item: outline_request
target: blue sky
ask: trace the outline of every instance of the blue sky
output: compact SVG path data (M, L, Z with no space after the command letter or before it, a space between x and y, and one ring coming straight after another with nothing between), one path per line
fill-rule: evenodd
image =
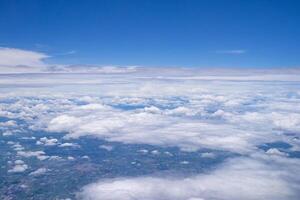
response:
M148 1L133 0L81 1L65 1L1 0L0 5L0 46L41 52L49 56L46 61L51 64L57 63L64 64L88 64L125 66L129 65L150 66L212 67L298 67L300 60L300 13L300 1L259 0L248 1L218 0L160 1L156 0Z

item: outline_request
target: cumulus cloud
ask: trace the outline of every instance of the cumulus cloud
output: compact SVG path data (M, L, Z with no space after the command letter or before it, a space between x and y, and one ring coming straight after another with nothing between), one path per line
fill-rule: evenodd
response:
M255 150L257 145L270 140L282 140L280 135L274 135L274 131L278 132L299 130L299 114L288 104L296 108L300 106L297 95L299 96L295 83L280 85L275 87L273 82L264 83L243 81L239 82L223 81L211 82L200 80L182 80L175 77L173 81L165 80L156 80L124 75L121 82L119 76L92 76L91 82L79 82L83 80L88 80L91 76L64 75L53 82L60 82L67 84L59 87L66 90L56 91L54 100L53 93L45 94L38 90L33 89L34 95L38 91L43 93L43 98L38 99L24 98L20 97L15 103L1 105L0 115L12 118L19 118L30 123L32 129L67 133L66 138L76 138L89 135L110 141L129 143L137 143L170 146L177 146L186 151L193 151L203 148L208 148L224 150L240 153L244 153ZM65 92L70 89L69 84L76 84L76 87L80 85L84 88L80 91ZM279 110L274 105L284 104ZM44 85L45 76L37 81L41 81ZM99 95L93 92L100 90ZM97 79L98 82L93 82L93 78ZM290 99L290 94L296 96ZM33 87L38 85L33 82Z
M45 153L44 151L18 151L17 153L19 156L28 157L26 158L31 157L36 157L42 155L46 154Z
M287 154L275 148L271 148L267 150L266 153L272 155L282 156L286 156Z
M44 151L19 151L18 150L17 155L20 156L27 158L31 157L35 157L40 160L44 160L49 158L50 157L46 155Z
M58 140L55 138L51 138L43 137L39 139L40 140L35 143L38 145L53 146L58 144Z
M47 130L54 131L68 131L67 137L76 138L87 135L92 135L97 137L104 138L109 141L114 141L128 143L137 143L170 146L177 146L186 151L193 151L202 148L210 148L233 151L239 153L250 151L254 148L252 141L256 140L256 142L267 138L268 133L264 133L259 131L248 130L246 131L230 124L224 124L208 123L198 119L188 120L189 115L178 118L176 113L174 116L167 111L162 110L158 113L153 113L148 110L132 111L122 111L112 108L96 112L85 112L75 109L69 112L68 115L61 115L51 120L47 125Z
M67 143L63 143L58 146L60 147L80 147L80 145L73 143L65 142Z
M24 147L20 144L17 142L8 142L8 144L13 145L11 147L16 151L20 151L24 150Z
M61 115L51 120L49 126L50 124L49 129L51 131L59 131L70 130L71 126L72 128L74 124L78 124L82 121L80 119L72 116L66 115Z
M11 173L19 173L23 172L28 169L28 165L24 163L25 162L21 160L17 160L13 163L15 164L12 169L9 169L8 172Z
M122 177L111 180L101 180L97 183L84 187L78 197L89 199L172 199L176 200L197 199L297 199L299 188L299 180L295 174L299 174L299 159L290 156L300 149L299 134L300 129L299 116L300 99L299 82L299 71L285 72L282 76L278 71L270 73L253 72L214 74L207 74L197 70L193 71L162 69L162 74L153 69L138 69L133 73L70 74L17 76L1 76L0 84L0 117L24 122L30 130L52 132L63 135L63 139L92 137L111 142L118 142L126 144L141 144L154 145L154 148L142 147L136 150L140 155L156 157L177 155L160 149L160 147L178 147L184 155L192 152L207 162L218 158L218 151L232 153L240 158L229 161L210 172L181 177L168 175L162 176L150 175L143 177ZM17 151L17 156L26 158L33 157L55 161L62 160L59 156L47 156L44 152L26 151L20 143L10 141L11 148ZM56 145L63 147L74 146L69 142L61 144L55 138L38 139L38 143ZM277 147L260 148L263 144L279 142L290 144L290 148L283 150ZM187 167L192 167L189 159L179 158L177 164L183 163ZM5 125L4 131L11 131L16 127L8 125L12 122ZM77 159L80 155L63 158L66 160ZM7 85L14 89L7 90Z
M202 174L191 177L163 177L151 176L132 178L124 178L108 180L104 180L85 186L79 194L77 195L79 199L88 199L115 200L119 199L130 200L140 199L155 200L164 200L169 199L176 200L199 199L226 199L230 200L249 199L272 199L276 200L291 199L297 199L299 195L299 185L295 189L293 184L298 184L299 178L289 183L289 177L285 177L277 166L269 166L263 162L251 159L232 159L216 170L207 174ZM299 172L298 168L295 172Z
M17 173L24 172L27 168L28 170L28 165L24 164L20 165L16 165L11 169L7 171L10 173Z
M29 174L31 176L39 176L44 174L50 170L46 168L40 168L34 171Z
M55 161L59 161L63 160L63 158L59 156L51 156L50 155L49 160Z

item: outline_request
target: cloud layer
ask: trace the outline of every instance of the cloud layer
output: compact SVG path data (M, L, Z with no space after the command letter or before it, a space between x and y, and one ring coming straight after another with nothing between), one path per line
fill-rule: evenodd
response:
M228 72L222 75L198 71L163 69L161 73L155 69L137 69L126 73L68 74L3 75L0 84L0 117L7 118L0 126L4 138L22 132L22 126L16 121L23 121L29 129L63 134L64 139L90 137L126 144L144 144L165 147L177 147L183 152L196 152L202 149L218 150L232 153L239 158L230 158L215 169L202 174L186 175L159 175L154 174L140 177L119 177L109 180L100 180L83 188L78 194L79 199L159 199L191 200L200 199L298 199L300 180L295 174L299 174L300 162L296 154L300 149L300 93L297 73L286 73L284 78L277 74L260 74L256 72L243 72L228 76ZM55 159L46 155L44 151L31 151L16 142L11 146L21 158ZM79 147L72 142L60 143L56 138L42 137L36 141L36 145L58 148ZM10 165L12 172L19 172L27 170L28 166L22 162ZM103 145L98 148L108 152L114 151L111 146ZM208 159L213 159L215 154L207 153L198 156ZM31 175L46 173L46 169L42 169ZM284 148L272 144L287 144ZM159 156L159 152L151 151L153 155ZM181 164L189 164L185 160ZM68 160L74 160L71 155Z
M223 199L236 200L243 199L247 200L258 199L272 199L276 200L289 199L296 199L300 196L299 185L292 185L288 180L299 181L297 177L294 179L282 173L281 169L277 165L269 166L265 163L256 159L233 159L223 164L224 165L217 170L207 174L203 174L191 177L162 177L150 177L126 178L109 180L105 180L85 186L77 195L78 199L111 200L123 199L128 200L142 199L149 200L164 200L168 199L177 200ZM287 160L286 167L295 174L299 173L299 163L289 163ZM291 167L287 164L296 164L296 166Z

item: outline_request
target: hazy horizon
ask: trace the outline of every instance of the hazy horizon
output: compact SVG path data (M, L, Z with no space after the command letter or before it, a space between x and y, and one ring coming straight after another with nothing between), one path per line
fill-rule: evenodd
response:
M222 200L300 200L300 14L300 0L255 0L251 1L233 0L163 0L78 0L74 1L56 0L0 0L0 199L9 200Z

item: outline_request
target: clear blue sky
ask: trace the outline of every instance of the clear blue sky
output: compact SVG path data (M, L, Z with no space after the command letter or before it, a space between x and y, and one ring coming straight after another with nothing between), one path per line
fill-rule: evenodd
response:
M282 0L188 0L184 1L168 0L123 0L91 1L67 0L63 1L51 0L0 0L0 46L44 52L52 56L47 62L54 63L116 65L168 66L205 67L289 67L300 66L300 0Z

